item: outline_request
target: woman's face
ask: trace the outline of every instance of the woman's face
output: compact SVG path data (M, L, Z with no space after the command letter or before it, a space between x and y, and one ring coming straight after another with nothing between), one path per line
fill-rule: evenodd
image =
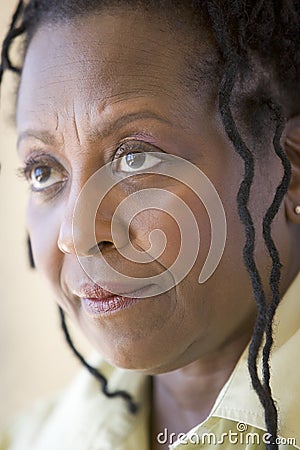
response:
M28 226L36 265L52 286L58 303L80 327L98 351L114 365L156 373L174 369L232 346L243 348L251 335L256 309L248 276L243 261L244 230L237 215L236 195L244 174L243 164L225 135L216 106L216 89L207 79L198 85L198 91L186 88L188 69L184 50L190 46L187 28L181 28L180 40L163 24L137 12L104 13L64 23L39 28L30 44L25 60L18 100L17 121L19 136L19 152L33 185L28 207ZM85 298L100 295L94 284L95 278L107 291L118 279L109 279L100 254L90 248L86 238L87 228L82 210L75 225L77 255L74 246L72 223L75 204L83 187L93 174L116 158L122 158L123 167L142 166L152 152L178 156L194 164L209 178L218 192L227 218L227 240L221 261L213 275L203 284L198 284L198 277L207 256L211 240L211 228L206 208L186 183L151 174L128 179L108 192L97 212L95 223L95 235L104 259L117 271L130 277L145 278L163 273L173 263L180 248L180 232L175 220L167 212L172 205L173 197L157 198L160 208L147 208L136 215L130 224L129 234L133 247L141 251L149 249L149 233L156 228L164 231L167 241L165 251L154 260L145 264L126 260L112 243L111 220L118 204L128 196L142 188L162 188L180 198L192 210L200 232L200 249L193 267L184 279L168 291L133 302L125 301L125 308L96 312L94 306L89 307ZM250 205L258 236L256 255L264 284L267 278L265 267L269 261L262 243L259 223L273 195L273 188L280 178L280 167L275 165L267 170L272 176L268 181L263 169L256 174ZM202 47L203 61L213 49L204 38ZM116 233L125 231L127 218L120 215ZM81 265L80 258L87 261L93 275L93 281ZM283 211L280 211L277 227L284 227ZM131 152L148 152L138 159ZM129 281L126 292L134 290Z

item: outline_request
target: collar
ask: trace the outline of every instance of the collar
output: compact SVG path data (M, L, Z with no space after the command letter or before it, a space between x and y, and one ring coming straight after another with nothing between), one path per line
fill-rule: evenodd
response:
M279 435L285 438L293 437L300 443L300 429L299 425L300 397L299 355L300 339L300 272L294 280L283 297L277 309L274 319L273 333L274 339L274 344L270 359L271 375L271 385L272 393L277 405L279 414ZM247 346L230 378L221 391L209 416L210 417L219 417L245 423L265 431L264 412L256 393L252 387L247 365L249 346ZM259 374L262 369L259 365Z

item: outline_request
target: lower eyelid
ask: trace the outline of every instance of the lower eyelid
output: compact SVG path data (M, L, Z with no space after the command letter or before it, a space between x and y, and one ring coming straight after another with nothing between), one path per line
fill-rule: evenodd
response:
M32 194L38 198L43 199L44 199L45 202L53 200L55 198L60 195L64 188L66 181L61 181L63 182L58 182L46 188L42 189L35 189L31 187L30 190Z

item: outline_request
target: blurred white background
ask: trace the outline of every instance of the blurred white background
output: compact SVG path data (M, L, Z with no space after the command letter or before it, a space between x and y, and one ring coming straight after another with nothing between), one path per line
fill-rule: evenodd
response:
M37 399L45 397L64 387L80 367L66 344L60 327L57 309L53 297L37 273L29 268L26 250L25 208L28 191L26 183L15 175L19 164L15 147L16 136L12 117L14 109L14 93L16 86L11 75L6 74L2 83L1 96L0 141L0 160L1 164L0 185L0 212L1 216L0 229L0 353L0 428L19 412L27 408ZM10 22L12 13L18 2L11 0L0 0L0 36L1 44ZM88 351L87 343L83 341L81 336L74 334L75 340L84 351Z

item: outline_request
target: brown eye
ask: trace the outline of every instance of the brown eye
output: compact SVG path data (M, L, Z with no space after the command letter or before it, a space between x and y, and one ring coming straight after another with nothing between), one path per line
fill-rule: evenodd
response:
M120 172L132 173L137 172L141 172L151 168L155 166L161 162L160 158L150 153L152 152L130 152L117 160L117 166L116 170Z
M38 167L33 170L32 178L33 178L39 183L46 183L49 179L51 175L51 170L49 167L45 166L40 166L42 167Z
M126 165L127 164L130 168L134 169L138 169L142 166L145 161L146 157L145 153L130 153L125 156Z
M36 191L40 191L48 188L55 184L63 181L65 177L60 171L56 169L49 166L41 165L39 166L33 167L28 176L28 179L31 186L32 190Z

